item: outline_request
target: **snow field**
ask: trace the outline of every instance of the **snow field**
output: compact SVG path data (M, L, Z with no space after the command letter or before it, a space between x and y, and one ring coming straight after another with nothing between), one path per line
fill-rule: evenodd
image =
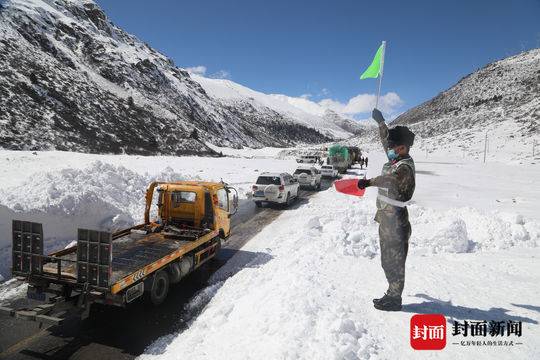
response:
M11 279L1 284L0 289L0 303L5 300L18 297L25 297L27 289L27 284L21 284L14 279Z

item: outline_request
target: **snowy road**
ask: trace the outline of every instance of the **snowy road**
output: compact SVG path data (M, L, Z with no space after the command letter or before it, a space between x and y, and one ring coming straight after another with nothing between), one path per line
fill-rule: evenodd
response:
M299 198L290 208L284 210L277 206L269 206L259 209L250 200L242 200L238 213L232 218L233 233L223 247L217 259L188 277L179 284L171 288L166 302L159 307L150 307L138 302L126 309L115 308L94 305L90 318L82 322L70 321L63 325L40 330L36 324L13 319L0 314L0 359L62 358L70 357L74 359L94 359L98 356L102 359L129 359L141 354L146 347L162 336L184 329L194 313L185 310L184 305L188 304L194 295L206 286L208 278L226 263L233 255L239 255L247 263L254 259L258 254L241 249L247 242L278 217L282 212L295 209L307 203L314 192L301 190ZM332 185L331 181L323 181L323 191ZM236 272L242 268L241 264L235 264ZM228 276L234 275L235 271L229 271ZM28 301L19 299L18 304Z

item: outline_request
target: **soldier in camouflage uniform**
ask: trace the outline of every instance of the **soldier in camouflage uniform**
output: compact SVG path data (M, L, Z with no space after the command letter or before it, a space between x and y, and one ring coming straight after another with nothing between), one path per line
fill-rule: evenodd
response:
M375 219L379 224L379 232L382 266L389 284L388 290L382 298L373 300L375 308L388 311L400 311L402 302L401 296L404 288L405 264L408 248L408 243L411 233L411 226L408 219L407 202L411 199L415 189L415 169L413 160L409 154L409 149L414 143L414 134L406 126L397 126L389 130L380 111L374 108L372 117L378 122L381 140L389 161L384 164L381 175L371 179L360 179L358 183L359 188L374 186L378 187L377 208Z

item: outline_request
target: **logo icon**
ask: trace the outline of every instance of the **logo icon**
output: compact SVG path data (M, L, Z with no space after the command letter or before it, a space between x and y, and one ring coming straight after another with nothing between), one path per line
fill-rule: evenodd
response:
M410 326L410 343L412 348L416 350L440 350L446 347L446 320L443 314L416 314L411 317Z

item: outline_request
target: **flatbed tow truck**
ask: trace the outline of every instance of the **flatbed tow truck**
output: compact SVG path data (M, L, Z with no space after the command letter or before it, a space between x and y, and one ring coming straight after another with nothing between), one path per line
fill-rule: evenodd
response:
M122 307L143 296L154 305L159 305L165 300L170 284L174 284L212 258L219 252L222 241L230 235L230 217L237 211L238 195L236 190L223 183L195 181L152 182L146 190L144 223L112 233L98 230L78 229L76 245L47 255L43 255L43 224L13 219L12 275L28 283L28 298L40 301L40 305L32 308L21 308L0 307L0 311L15 317L45 324L57 325L72 317L87 318L92 303L99 303ZM155 189L157 193L157 218L151 221L150 216Z

